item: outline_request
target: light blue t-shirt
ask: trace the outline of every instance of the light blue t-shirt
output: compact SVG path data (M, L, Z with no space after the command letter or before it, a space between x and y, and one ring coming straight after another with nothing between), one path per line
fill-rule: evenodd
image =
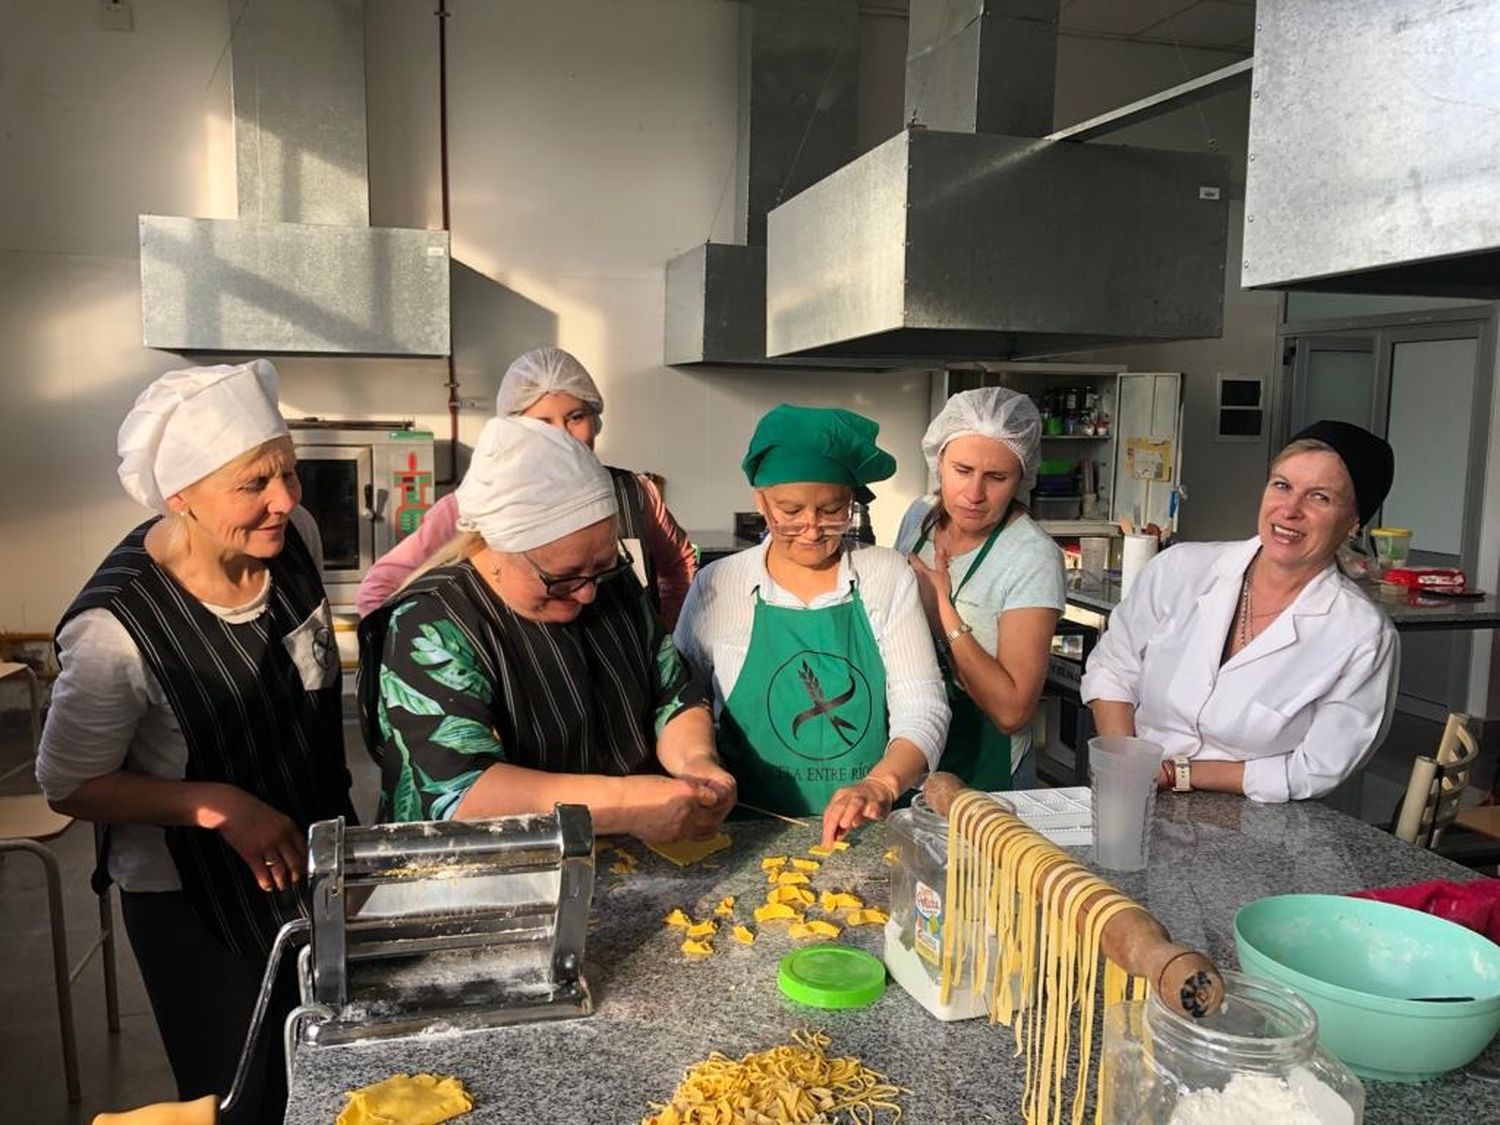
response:
M1000 618L1008 609L1045 608L1063 612L1066 604L1066 579L1062 552L1053 539L1024 512L1003 528L979 570L965 580L983 545L950 560L949 573L954 589L963 581L963 588L954 598L955 609L984 649L992 655L998 654ZM895 549L909 555L920 534L922 524L936 501L930 496L915 500L902 519ZM1031 746L1029 726L1011 736L1011 760L1013 772ZM918 556L932 566L935 552L930 536Z

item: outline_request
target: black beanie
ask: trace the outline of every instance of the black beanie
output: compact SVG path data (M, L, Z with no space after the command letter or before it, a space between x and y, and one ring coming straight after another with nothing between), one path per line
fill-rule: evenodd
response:
M1315 439L1331 447L1341 458L1353 482L1361 526L1367 523L1381 506L1393 483L1395 463L1392 447L1382 438L1359 426L1341 421L1323 420L1311 424L1295 434L1291 440Z

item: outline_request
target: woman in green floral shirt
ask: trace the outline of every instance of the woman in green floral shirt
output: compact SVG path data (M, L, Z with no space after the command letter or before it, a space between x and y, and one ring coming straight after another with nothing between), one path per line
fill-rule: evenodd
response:
M560 432L528 419L498 418L487 423L458 494L461 536L361 626L361 717L365 738L383 764L382 819L401 821L481 817L550 811L555 802L587 804L598 834L627 833L656 842L711 835L735 802L735 781L718 763L706 697L663 629L616 536L614 491L607 473L587 449Z

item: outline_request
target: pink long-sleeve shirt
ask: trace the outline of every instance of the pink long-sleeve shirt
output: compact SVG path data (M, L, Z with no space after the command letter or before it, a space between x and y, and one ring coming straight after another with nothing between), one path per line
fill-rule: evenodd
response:
M696 569L696 553L686 534L667 509L661 494L653 482L637 474L645 523L645 548L650 554L656 570L657 592L664 624L669 631L674 628ZM457 534L458 507L455 494L448 494L430 508L416 530L379 559L370 568L357 590L356 607L360 617L368 615L394 593L412 572Z

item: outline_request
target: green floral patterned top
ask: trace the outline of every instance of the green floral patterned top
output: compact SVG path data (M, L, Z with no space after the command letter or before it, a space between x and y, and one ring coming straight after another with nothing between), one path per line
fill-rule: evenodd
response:
M554 772L624 775L656 770L655 742L663 727L682 710L706 704L705 695L659 623L643 589L629 574L603 583L596 598L573 623L543 625L514 615L491 591L471 565L466 563L430 572L361 625L361 706L365 735L383 766L381 820L405 821L449 818L487 767L499 761Z

